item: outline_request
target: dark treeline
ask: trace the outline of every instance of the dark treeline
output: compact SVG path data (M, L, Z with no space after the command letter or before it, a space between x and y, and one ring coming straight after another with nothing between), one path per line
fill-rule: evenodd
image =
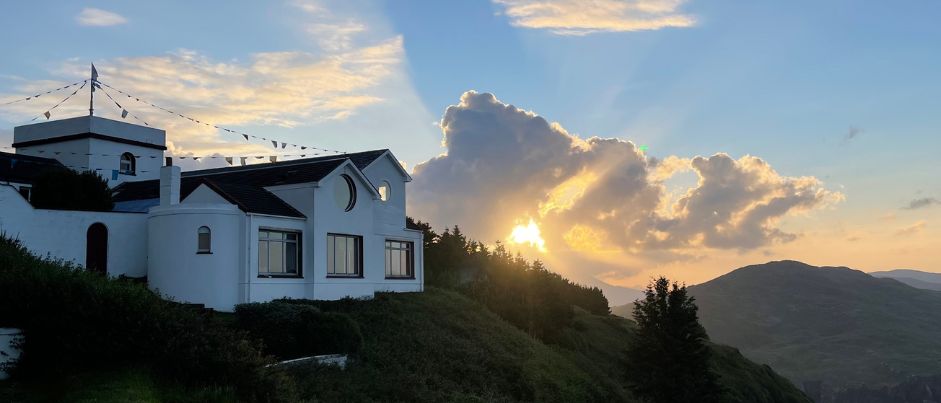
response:
M437 233L426 223L408 218L409 226L424 231L425 265L425 280L428 285L458 290L485 305L489 309L533 337L549 342L555 341L561 331L572 324L575 305L594 314L607 315L609 311L608 302L599 288L576 284L549 270L539 261L530 262L518 255L512 255L501 243L490 249L480 242L468 239L457 226Z

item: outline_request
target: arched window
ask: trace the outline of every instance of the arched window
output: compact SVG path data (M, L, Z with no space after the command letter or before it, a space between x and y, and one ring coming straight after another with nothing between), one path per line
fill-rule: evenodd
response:
M335 181L334 190L335 201L338 207L347 212L351 211L355 205L356 201L356 187L351 177L345 174L343 174Z
M388 201L391 195L391 189L390 184L386 181L382 181L378 189L380 196L380 198L383 202Z
M206 226L201 226L198 230L198 248L197 253L206 254L211 253L211 230Z
M136 169L136 160L133 154L129 153L125 153L121 155L120 161L119 172L126 175L135 175Z

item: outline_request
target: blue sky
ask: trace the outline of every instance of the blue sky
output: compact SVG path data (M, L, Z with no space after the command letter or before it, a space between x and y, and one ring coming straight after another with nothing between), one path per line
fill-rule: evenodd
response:
M103 72L102 80L204 119L272 138L342 150L390 147L410 168L448 150L441 146L442 130L434 124L468 90L493 93L503 102L537 113L580 137L613 137L649 146L648 156L689 158L724 152L735 158L757 155L786 177L812 176L846 197L842 203L814 216L797 215L779 225L807 234L843 227L842 234L889 232L920 223L920 241L904 240L915 249L938 237L938 204L911 211L900 209L916 199L941 199L941 31L939 2L811 1L770 2L645 0L625 2L606 0L587 3L566 12L618 3L659 7L654 14L604 15L587 11L581 22L598 19L596 27L570 26L572 14L554 15L550 28L514 13L515 5L569 5L570 0L473 0L449 1L120 2L116 1L63 2L39 1L10 3L0 18L9 39L0 43L0 101L83 78L87 64L94 61ZM245 145L230 136L190 129L138 104L127 108L167 124L174 151L184 155L265 153L264 145ZM0 145L9 145L11 128L45 111L52 99L0 110ZM879 261L878 265L903 264L941 271L941 261L922 249L904 262ZM322 82L292 81L262 68L267 63L324 78ZM691 21L629 30L613 27L663 15ZM128 70L154 65L152 58L159 58L168 66L189 66L148 70L156 82L143 85ZM218 106L247 92L253 98L274 88L281 93L253 104L251 99ZM169 79L178 82L177 88L161 93L158 82ZM693 186L696 177L676 177L680 184ZM82 23L88 8L118 15L92 14ZM289 62L273 55L279 52L293 52ZM357 62L367 55L381 54L369 63ZM80 102L62 112L81 113ZM216 92L216 96L186 94L199 91ZM283 89L284 85L303 86L297 91ZM331 68L330 60L345 61Z

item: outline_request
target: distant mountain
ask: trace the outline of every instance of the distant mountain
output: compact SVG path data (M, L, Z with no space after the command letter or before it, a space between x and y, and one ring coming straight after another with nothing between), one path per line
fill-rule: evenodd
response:
M898 269L886 271L871 272L870 275L881 278L891 278L916 288L938 291L941 291L941 274L936 273L932 273L909 269Z
M779 261L744 267L703 284L690 287L690 293L696 297L701 319L713 341L739 348L745 356L759 363L765 363L798 384L813 385L822 380L824 395L838 387L853 385L879 386L899 383L914 375L932 375L941 373L941 293L913 288L892 279L878 278L844 267L816 267L794 261ZM623 312L624 308L617 308L614 313Z

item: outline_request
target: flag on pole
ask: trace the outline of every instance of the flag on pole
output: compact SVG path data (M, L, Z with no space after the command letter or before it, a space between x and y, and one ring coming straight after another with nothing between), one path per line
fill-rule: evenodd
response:
M98 73L96 68L92 62L91 67L91 80L96 81L97 81L98 77Z

